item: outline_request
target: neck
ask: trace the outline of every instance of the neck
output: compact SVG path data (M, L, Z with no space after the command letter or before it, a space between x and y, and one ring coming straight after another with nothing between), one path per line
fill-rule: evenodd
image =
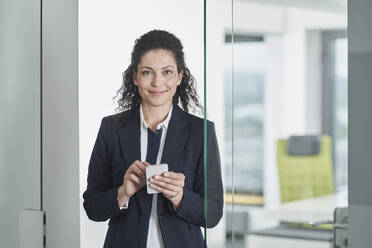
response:
M172 106L172 103L167 106L155 107L157 106L152 106L143 102L142 105L143 115L146 122L149 127L154 131L156 131L157 127L157 125L164 121L167 117L170 110Z

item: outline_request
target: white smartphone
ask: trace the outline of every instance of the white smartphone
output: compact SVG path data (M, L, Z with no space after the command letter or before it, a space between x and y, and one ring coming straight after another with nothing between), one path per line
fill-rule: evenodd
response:
M168 164L156 164L154 165L150 165L146 167L146 179L147 189L147 193L150 194L160 193L160 192L150 187L149 184L150 184L149 179L150 178L155 175L159 175L163 173L168 171Z

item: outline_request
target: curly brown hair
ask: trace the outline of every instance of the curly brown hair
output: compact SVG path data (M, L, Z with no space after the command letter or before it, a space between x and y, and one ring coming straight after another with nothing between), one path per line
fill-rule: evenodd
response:
M131 63L123 74L123 82L121 88L118 90L115 98L119 96L117 111L123 111L136 108L141 102L141 98L138 91L138 87L133 83L133 73L137 72L139 62L142 56L147 52L154 49L163 49L172 52L175 58L178 72L183 71L183 75L181 83L177 87L176 92L173 98L173 104L178 104L180 100L184 111L189 112L190 108L194 111L197 111L202 114L204 108L200 105L195 87L196 82L190 71L186 66L184 58L183 47L180 40L174 35L169 32L162 30L153 30L144 34L136 40L131 56Z

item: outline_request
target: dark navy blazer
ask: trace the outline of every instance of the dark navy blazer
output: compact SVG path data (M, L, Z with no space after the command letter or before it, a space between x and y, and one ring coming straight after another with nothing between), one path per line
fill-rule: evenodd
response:
M160 226L165 248L192 248L205 247L200 226L210 228L217 225L223 214L223 190L219 150L213 122L207 121L207 219L204 218L204 137L203 119L185 112L178 106L174 104L171 117L168 127L161 163L167 163L170 171L185 174L184 196L179 209L176 211L170 201L160 193L158 195L157 210ZM84 201L84 207L88 217L94 221L105 221L109 219L108 228L104 245L105 248L136 248L143 245L139 234L144 204L144 198L138 191L129 201L128 209L120 210L117 199L118 188L122 185L124 175L129 166L136 160L141 160L140 147L140 127L139 108L112 115L103 118L91 156L88 173L87 188L83 195Z

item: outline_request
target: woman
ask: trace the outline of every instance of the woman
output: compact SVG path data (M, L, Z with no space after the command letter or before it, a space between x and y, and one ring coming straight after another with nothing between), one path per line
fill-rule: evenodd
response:
M200 226L211 228L217 225L223 214L223 191L218 146L213 122L208 121L207 130L207 219L204 218L204 147L203 119L188 113L190 107L202 110L194 87L194 80L184 62L183 48L179 39L169 32L154 29L137 39L132 53L131 64L123 75L123 85L118 92L121 96L118 103L121 113L103 118L92 153L89 166L87 190L83 193L84 207L88 217L94 221L105 221L110 219L104 247L163 247L170 248L175 247L184 248L204 247ZM146 188L146 167L152 164L168 163L168 171L150 179L150 187L158 191L158 194L148 194ZM182 109L177 105L181 101Z

